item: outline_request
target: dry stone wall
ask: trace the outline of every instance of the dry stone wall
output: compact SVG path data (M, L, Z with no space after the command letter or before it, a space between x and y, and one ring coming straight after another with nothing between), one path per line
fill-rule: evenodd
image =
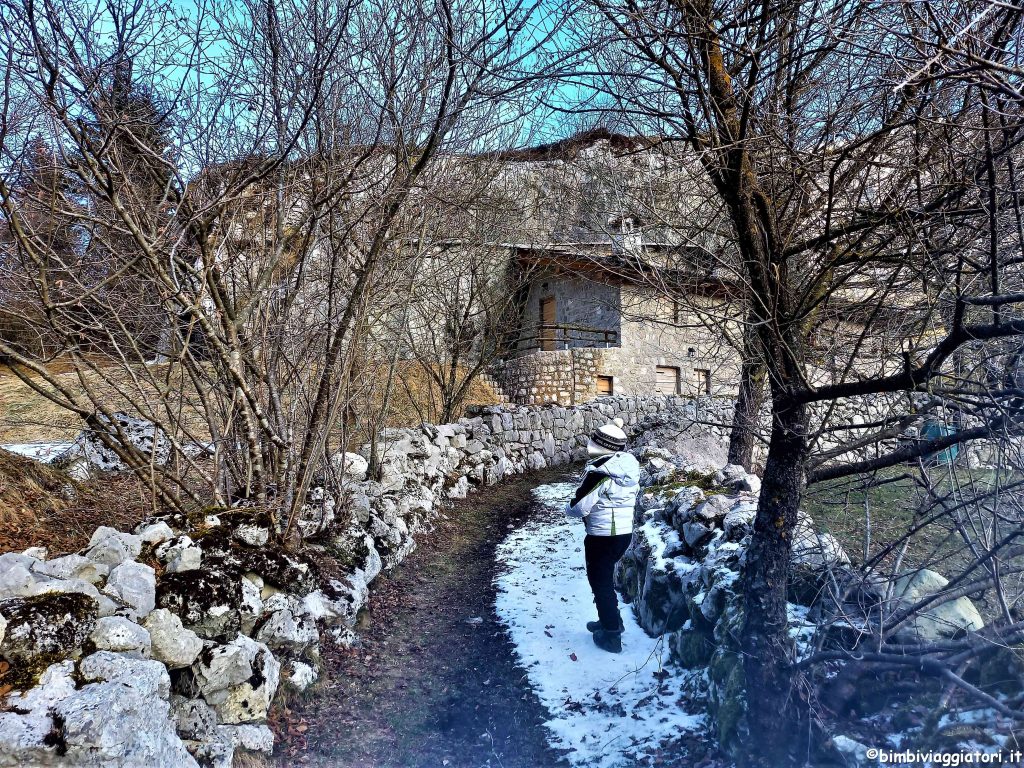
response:
M241 506L147 519L131 533L100 526L82 552L53 557L41 548L0 555L0 654L13 668L3 681L18 683L0 706L0 766L41 765L133 768L143 765L230 768L238 751L270 752L274 738L265 721L280 690L302 692L315 683L321 673L320 644L324 638L351 643L357 616L378 573L398 564L416 546L414 537L443 501L519 472L571 462L584 457L587 434L612 418L621 417L631 432L641 433L658 424L690 425L701 413L698 404L678 398L619 398L604 398L578 407L489 406L453 424L388 430L379 437L380 472L367 478L369 448L331 457L295 522L308 545L302 553L287 552L281 545L286 523L268 510ZM75 471L95 477L125 468L111 451L100 451L96 436L85 432L77 442ZM144 423L119 413L118 431L140 451L154 451L153 430ZM708 452L724 446L725 432L701 429ZM327 556L337 564L327 577L317 565Z

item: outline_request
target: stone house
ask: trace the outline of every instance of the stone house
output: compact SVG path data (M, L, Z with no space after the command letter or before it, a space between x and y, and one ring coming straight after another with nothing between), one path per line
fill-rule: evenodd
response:
M516 300L517 315L498 361L491 368L490 375L510 400L522 404L555 403L574 404L609 395L681 395L687 397L734 397L739 376L740 360L736 345L740 336L731 287L725 280L693 270L674 270L675 278L666 283L664 271L653 272L650 266L671 256L672 263L680 263L678 245L643 243L632 221L614 219L609 223L615 235L583 242L510 246L513 259L526 276Z

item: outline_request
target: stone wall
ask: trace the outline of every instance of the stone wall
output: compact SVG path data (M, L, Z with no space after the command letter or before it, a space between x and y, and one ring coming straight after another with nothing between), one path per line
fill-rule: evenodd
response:
M290 524L269 510L246 506L151 518L130 534L101 526L82 552L56 557L38 549L0 555L0 654L12 667L2 682L16 684L0 713L0 765L109 766L230 767L238 750L270 752L274 738L265 721L279 690L304 691L321 675L320 646L323 636L345 645L353 640L356 621L374 579L414 550L416 535L443 502L516 473L582 459L588 434L614 417L622 418L629 431L640 432L653 423L690 423L698 415L697 404L683 399L612 397L575 407L488 406L453 424L386 430L379 439L380 473L367 478L369 447L330 458L292 526L320 553L316 560L283 548ZM126 469L86 431L72 450L76 468L100 482L105 474ZM148 423L119 414L116 421L136 448L160 461L163 442ZM725 433L711 429L705 436L719 446ZM329 577L317 565L326 558L333 560Z
M616 586L648 635L663 638L675 673L684 676L690 699L706 707L709 725L723 750L742 765L749 750L750 736L746 723L747 693L740 640L744 610L741 576L756 517L760 479L731 464L702 476L694 474L689 460L649 442L632 450L641 460L641 492L637 501L633 541L616 569ZM905 625L884 640L900 653L926 643L945 643L982 629L986 622L972 600L955 592L933 600L949 583L940 573L911 567L899 574L854 567L835 536L817 530L811 517L800 510L793 533L787 613L790 657L796 663L820 650L839 651L853 659L866 648L880 653L878 618L930 598ZM906 728L907 714L930 696L938 700L938 683L926 690L922 678L911 678L922 697L899 705L888 692L896 687L891 677L881 684L861 665L853 662L845 679L838 662L801 681L815 701L826 701L864 718L853 732L872 735L871 746L894 743L930 749L941 742L956 750L956 730L950 727L948 737L933 729L941 711L936 710L931 726ZM866 746L836 731L852 727L850 719L825 716L808 729L809 764L867 767ZM1013 696L1024 683L1024 672L1006 667L1006 659L993 657L988 663L1001 674L983 673L979 679L997 680ZM952 710L941 718L955 722Z
M495 363L491 369L490 374L508 400L523 405L536 405L556 403L564 406L588 402L598 396L597 377L606 367L603 363L605 356L614 350L586 348L547 351L537 351Z

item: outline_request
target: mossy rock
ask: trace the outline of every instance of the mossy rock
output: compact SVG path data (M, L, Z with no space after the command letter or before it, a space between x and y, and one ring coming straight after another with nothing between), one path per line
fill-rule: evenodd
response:
M167 609L179 616L183 624L202 637L209 639L226 638L238 633L241 623L241 617L238 609L242 601L240 576L231 570L218 567L204 558L203 569L163 575L157 585L156 594L156 607Z
M366 542L365 532L360 528L356 528L341 535L337 536L332 539L328 547L328 551L343 570L349 572L364 566L369 556L369 548Z
M251 547L235 540L232 535L234 524L246 523L261 524L267 521L259 515L244 515L232 512L227 521L218 526L208 527L192 537L203 551L204 570L209 566L239 577L246 573L256 573L267 583L283 591L301 592L311 587L316 581L316 571L313 563L300 554L286 553L281 546L272 541L265 546Z
M98 615L98 604L92 597L78 593L48 593L36 596L0 600L0 613L7 622L5 635L0 647L0 654L12 664L12 670L4 677L4 682L20 687L32 685L50 664L69 658L80 651L95 626Z
M712 675L717 684L712 691L711 702L711 719L715 724L717 737L720 745L727 753L733 753L744 742L746 707L744 670L739 658L733 654L717 653L711 664Z
M708 634L690 629L684 629L673 634L670 644L673 658L682 666L689 669L705 666L709 663L716 648L714 641Z

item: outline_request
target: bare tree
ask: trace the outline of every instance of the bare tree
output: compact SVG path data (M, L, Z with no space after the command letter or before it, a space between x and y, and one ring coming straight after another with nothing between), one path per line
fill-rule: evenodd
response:
M786 602L797 513L807 485L876 470L978 440L1019 433L1019 380L1003 375L998 386L981 387L968 372L987 359L1006 371L1024 331L1019 295L1007 289L1020 281L1016 167L1019 141L1019 109L1006 103L995 113L985 92L952 73L921 82L907 79L901 60L921 60L912 40L922 34L898 3L791 4L687 2L677 0L640 6L594 1L575 9L586 54L569 77L612 99L616 108L643 129L687 141L725 209L738 256L736 275L744 287L748 375L741 392L751 394L762 369L771 397L771 430L756 523L743 577L745 615L741 635L749 709L748 765L777 764L800 745L790 735L811 730L779 726L780 712L790 724L807 718L787 632ZM974 27L997 71L1012 73L1020 13L1000 6ZM914 417L913 400L897 393L931 395L960 413L958 428L900 443L892 438ZM845 448L821 446L836 406L879 398L894 403L866 429L843 432ZM819 366L821 337L834 336L827 365ZM742 404L737 413L748 419L754 409ZM870 458L853 449L876 445Z
M516 136L521 108L515 75L546 35L531 28L533 7L517 3L497 11L441 2L431 8L386 0L358 4L252 1L225 7L198 6L190 15L159 2L104 6L93 14L68 14L50 4L4 3L0 16L8 62L5 110L0 115L4 173L0 194L14 258L2 266L32 286L40 331L59 341L55 356L74 371L72 379L56 374L45 359L2 341L0 348L27 384L79 416L172 506L247 497L280 510L285 520L293 519L333 443L364 371L354 369L372 329L372 309L395 288L386 277L411 257L402 245L417 228L417 190L438 172L437 158ZM54 220L79 234L97 269L75 270L81 252L63 253L30 222L30 199L12 183L29 158L28 136L42 135L75 189L55 195ZM131 446L113 416L123 409L155 423L171 443L172 458L164 467ZM115 288L128 281L139 289L127 298ZM212 461L196 455L194 445L210 445Z

